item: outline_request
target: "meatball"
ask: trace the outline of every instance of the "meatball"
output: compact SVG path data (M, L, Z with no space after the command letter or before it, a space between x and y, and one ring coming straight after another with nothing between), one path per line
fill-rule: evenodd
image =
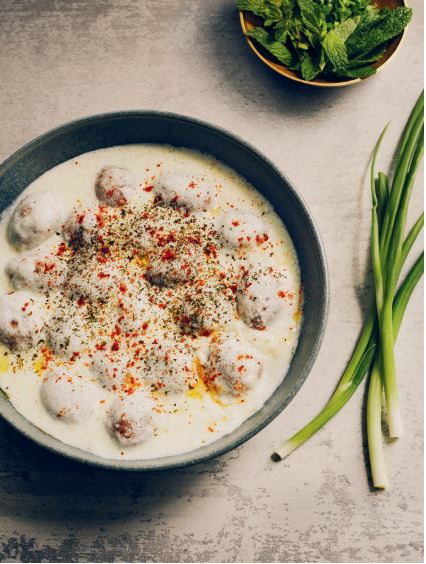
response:
M177 343L172 346L165 346L159 341L157 345L154 340L148 347L144 360L143 379L149 384L153 390L157 390L166 393L183 393L194 387L197 381L197 377L193 367L193 354L190 348L182 343Z
M267 241L269 237L265 223L259 215L249 211L237 210L226 212L219 217L216 222L216 230L229 246L239 248L244 247L248 247L262 244Z
M99 300L107 301L110 296L115 294L122 278L120 270L115 266L111 264L100 264L95 260L73 270L65 283L65 289L70 297L82 296L92 302Z
M116 399L112 404L108 412L107 427L115 440L122 446L132 446L146 441L153 436L155 428L153 410L155 406L153 401L147 393L139 392L137 394Z
M149 255L149 264L146 273L146 277L151 283L161 287L171 287L193 281L198 276L202 269L203 265L203 255L202 250L199 245L182 242L177 244L170 244L158 248Z
M83 421L89 417L93 410L95 403L94 395L96 391L93 384L75 373L71 373L66 367L56 367L49 370L46 374L41 385L40 392L41 400L48 413L53 417L68 423L77 423Z
M8 232L10 243L19 250L27 250L36 247L56 232L60 230L60 226L62 221L62 210L58 198L54 196L51 192L37 192L27 196L21 200L15 209L8 225Z
M13 351L23 351L28 350L35 346L39 340L43 339L43 333L44 317L42 307L37 297L33 294L23 290L6 295L0 296L0 341L6 345Z
M84 327L84 320L80 317L73 316L66 320L60 318L54 319L46 328L46 334L47 342L53 353L59 357L63 357L67 359L74 358L81 355L87 347L89 336Z
M119 311L123 318L121 324L125 331L134 334L145 330L143 325L152 320L152 305L149 300L149 294L144 286L130 284L126 286L127 290L125 294L123 294L119 301Z
M297 301L297 294L294 288L288 272L284 270L280 271L270 268L256 270L250 271L242 278L237 290L237 305L239 314L245 323L251 327L258 330L264 330L276 318L277 314L285 308L291 313L294 313L294 307Z
M188 334L208 336L213 331L230 323L236 316L235 297L231 290L217 282L211 282L205 285L195 285L186 292L175 311L175 318L177 323L183 332Z
M251 343L243 343L236 335L228 334L214 339L210 345L207 362L204 368L204 380L207 386L218 393L237 397L242 395L252 388L258 383L262 376L263 370L263 364L259 353Z
M189 210L206 210L210 208L216 196L216 188L214 182L208 180L187 175L177 174L161 176L154 184L154 189L157 196L163 203L178 207L183 207Z
M68 217L62 229L63 237L72 247L77 248L84 244L91 244L97 240L98 232L98 223L95 212L89 209L81 211L75 209Z
M47 255L39 251L16 257L9 260L6 266L6 271L15 290L18 290L26 288L37 291L42 291L62 287L65 276L65 269L63 264L55 255Z
M91 368L102 386L110 390L115 391L122 390L126 383L126 379L130 378L129 367L129 357L124 353L99 350L92 353Z
M130 202L136 193L137 183L129 170L114 166L103 168L99 174L96 183L96 195L101 202L112 207L121 207Z

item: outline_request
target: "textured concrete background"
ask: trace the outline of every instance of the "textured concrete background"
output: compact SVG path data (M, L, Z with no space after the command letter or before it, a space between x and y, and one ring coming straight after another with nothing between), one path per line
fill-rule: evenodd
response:
M422 85L423 1L411 0L416 14L400 56L382 73L363 85L337 91L323 91L297 86L273 74L252 56L241 35L233 0L0 0L0 156L1 160L35 136L66 121L97 112L137 108L169 110L199 117L230 129L258 147L286 171L306 199L320 227L328 257L331 277L331 312L322 351L307 382L287 410L249 443L217 460L181 471L140 475L102 471L65 461L36 447L0 422L0 561L297 561L392 561L415 562L422 561L422 292L418 288L408 309L397 348L397 361L406 431L404 439L386 447L392 491L372 492L366 471L365 438L361 431L363 394L360 389L346 410L290 459L277 465L268 458L274 447L318 411L331 392L351 352L371 290L371 277L367 267L370 209L366 170L369 155L378 133L387 121L393 120L382 162L386 161ZM412 202L417 214L422 205L420 178Z

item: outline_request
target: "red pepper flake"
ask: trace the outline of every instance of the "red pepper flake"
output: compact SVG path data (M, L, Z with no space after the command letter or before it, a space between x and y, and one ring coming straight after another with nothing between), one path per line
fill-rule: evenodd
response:
M96 350L99 351L104 351L106 346L106 343L104 342L100 343L96 343L95 346Z
M85 303L85 298L81 295L80 295L77 301L77 305L80 307L82 307Z
M76 359L80 356L80 352L76 351L74 351L71 356L70 360L71 364L73 361L74 363Z
M41 261L37 261L36 264L34 272L37 273L44 272L42 273L46 274L50 272L56 268L56 267L55 263L49 263Z
M151 192L153 189L153 185L149 185L145 187L142 189L146 192Z
M196 245L200 245L201 243L201 239L199 237L193 236L188 236L187 239L188 243L194 244Z
M118 341L114 341L111 347L111 350L114 351L118 351L120 347L120 346Z
M77 215L77 222L80 226L82 224L85 216L84 212L83 214L81 214Z
M100 214L95 214L95 217L99 228L103 228L105 225L105 224L104 220Z
M142 330L145 331L147 330L149 324L148 322L144 322L142 325Z
M113 331L111 333L111 337L113 338L121 334L121 329L119 325L117 324L115 324Z
M235 285L230 285L229 288L233 294L236 294L237 290L237 285L233 284Z
M48 366L48 363L53 359L53 355L49 348L47 347L43 347L40 351L43 357L43 362L41 366L41 370L45 370Z
M294 296L294 294L290 292L280 290L280 291L277 292L277 295L281 298L287 298L292 299Z
M188 185L188 187L193 189L197 187L197 184L192 180L191 180Z
M119 287L121 293L125 294L126 293L128 289L126 285L123 283L121 283Z
M61 242L58 247L57 253L56 254L57 256L61 256L66 252L67 248L67 246L65 242Z
M268 234L265 233L262 235L257 234L255 240L256 238L256 244L259 245L260 245L266 242L269 238Z
M172 249L168 249L166 250L165 250L161 257L162 261L166 261L173 260L176 258L176 254Z
M240 224L241 223L237 220L232 220L231 222L234 227L238 227Z
M110 274L101 272L98 273L98 278L102 279L107 278L111 277L110 276Z
M166 308L166 304L165 303L161 303L157 305L159 306L159 308L164 310Z
M54 270L56 267L55 263L45 263L44 266L44 273L46 274Z

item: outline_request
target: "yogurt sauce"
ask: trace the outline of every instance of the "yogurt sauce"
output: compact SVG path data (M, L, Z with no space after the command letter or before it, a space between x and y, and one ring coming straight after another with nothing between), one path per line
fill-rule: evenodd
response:
M64 220L75 208L97 210L100 203L94 188L102 167L115 166L131 171L138 180L136 193L129 207L135 210L151 205L157 193L163 196L165 205L173 204L173 198L152 187L166 173L172 180L182 174L208 181L215 191L213 203L205 209L187 212L203 224L217 230L219 241L228 241L217 245L218 261L226 268L232 263L236 268L237 284L228 291L230 301L255 286L243 279L254 266L266 273L285 269L286 289L278 292L285 302L265 324L242 317L242 307L236 306L235 315L222 323L220 319L212 330L190 334L186 331L179 332L182 346L189 344L197 361L191 368L191 381L185 392L165 392L140 378L137 389L115 390L105 385L105 381L97 378L89 359L83 354L65 360L55 356L44 341L27 351L13 352L0 343L0 386L17 410L36 426L63 442L105 458L116 459L148 459L184 453L210 443L234 430L262 406L285 377L297 343L302 316L300 272L294 248L285 227L268 202L242 177L210 156L187 149L148 144L117 147L89 152L55 167L34 181L20 196L18 202L28 195L40 192L51 192L60 203ZM207 376L211 343L224 333L242 342L248 351L257 350L256 359L261 371L245 390L227 392L217 387L213 377ZM41 394L42 383L51 364L65 370L70 366L73 373L90 380L92 405L83 420L71 421L48 410ZM139 386L145 389L151 403L154 426L152 435L137 444L130 446L114 437L108 424L113 403L117 395L134 397L140 392ZM13 291L7 265L11 258L24 254L9 243L8 225L16 204L4 212L0 224L0 295ZM240 219L229 219L235 223L244 222L246 212L253 213L264 228L259 238L248 245L231 244L223 214L240 215ZM176 347L175 332L167 324L158 323L155 327L155 336L164 346ZM64 244L62 234L58 231L42 243L37 250L56 256ZM182 300L178 284L156 290L172 295L175 304ZM60 288L52 299L52 310L67 303ZM56 322L57 332L61 335L61 324ZM245 297L250 307L252 297ZM117 289L111 299L117 300ZM155 315L162 315L157 306ZM154 338L148 331L147 340ZM111 217L111 207L106 213Z

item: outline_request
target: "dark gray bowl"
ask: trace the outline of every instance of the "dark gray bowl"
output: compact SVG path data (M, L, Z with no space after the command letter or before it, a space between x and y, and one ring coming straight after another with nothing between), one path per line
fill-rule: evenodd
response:
M99 115L68 123L39 137L19 150L0 166L0 211L9 206L32 181L54 166L88 151L118 145L141 143L160 143L197 149L212 155L241 174L270 201L288 229L294 243L300 263L304 293L304 316L298 346L285 379L261 409L230 434L209 445L184 454L151 460L129 461L105 459L67 445L43 432L18 413L4 395L0 397L0 415L27 437L55 452L79 461L110 468L142 471L179 467L202 461L229 451L247 440L262 429L286 407L305 381L319 350L326 322L329 292L324 251L316 228L305 204L288 179L267 159L254 148L225 130L185 116L151 111L131 111Z

